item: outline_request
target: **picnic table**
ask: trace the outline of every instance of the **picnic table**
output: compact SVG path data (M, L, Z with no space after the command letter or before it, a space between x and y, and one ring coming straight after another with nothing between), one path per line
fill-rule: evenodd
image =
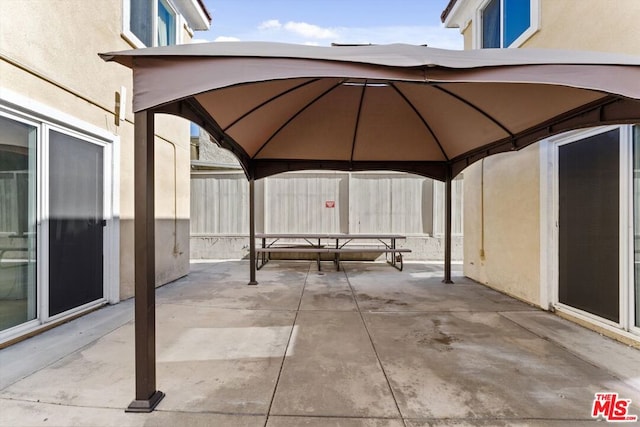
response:
M270 259L272 253L310 253L316 255L318 270L321 270L321 254L332 254L334 263L338 272L340 269L340 254L355 253L385 253L388 263L400 271L404 268L402 254L412 252L407 248L397 248L397 241L406 239L406 236L393 234L325 234L303 233L283 234L259 233L254 236L261 241L261 245L256 247L256 267L259 271ZM365 240L374 241L374 244L363 244ZM361 243L353 243L359 241Z

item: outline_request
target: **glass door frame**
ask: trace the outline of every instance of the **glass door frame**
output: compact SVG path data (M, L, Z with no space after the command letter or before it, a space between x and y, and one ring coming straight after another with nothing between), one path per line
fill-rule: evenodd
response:
M103 230L104 235L102 251L104 255L103 262L103 297L96 300L68 310L50 317L49 308L49 247L50 189L49 174L50 144L49 139L51 130L66 135L100 147L102 148L103 158L103 218L109 218L111 209L110 184L110 171L111 167L110 158L107 154L108 150L108 143L79 132L52 124L42 123L41 147L43 151L41 175L42 189L40 194L42 210L40 225L40 243L38 247L39 259L42 263L42 267L39 271L42 286L40 292L43 296L40 307L41 319L44 323L64 318L108 302L109 288L106 271L107 267L106 255L109 251L106 226Z
M35 203L35 211L36 255L35 311L36 309L35 318L6 329L0 332L0 339L4 333L12 335L26 332L40 325L40 308L42 304L42 299L40 269L40 255L41 245L39 227L40 222L41 202L40 198L41 190L41 184L38 175L41 169L42 157L40 140L42 136L42 128L41 123L36 120L20 115L14 114L10 111L5 111L0 108L0 117L26 125L34 127L36 134L35 148L34 153L36 157L34 176L36 186ZM28 292L34 292L29 289Z
M627 212L629 224L629 242L628 246L629 256L629 285L627 288L628 303L626 307L628 313L629 331L636 335L640 336L640 319L636 319L636 313L639 311L635 304L640 304L640 296L636 295L635 276L635 236L636 230L634 230L634 143L635 133L640 137L640 124L626 126L629 146L628 152L626 180L628 183L628 201ZM640 293L640 286L636 292ZM637 132L633 132L635 127Z
M541 142L540 155L541 166L540 223L541 234L540 245L540 282L540 305L544 308L552 311L556 310L637 341L640 337L640 329L634 325L635 297L634 293L633 202L633 125L606 126L568 132L548 139ZM559 166L558 157L559 147L566 144L577 143L584 139L617 129L619 130L620 165L619 174L619 322L614 322L585 311L559 302L559 260L558 251L559 237L558 232L559 210Z

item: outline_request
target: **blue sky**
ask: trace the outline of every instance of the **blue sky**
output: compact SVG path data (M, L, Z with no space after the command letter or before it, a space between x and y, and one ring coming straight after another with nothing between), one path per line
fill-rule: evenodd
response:
M462 37L457 29L446 29L441 25L440 16L449 0L245 0L204 0L213 18L211 31L195 33L195 38L202 41L270 41L317 45L329 45L333 42L340 43L365 43L382 44L397 43L426 44L433 47L456 49L462 49Z

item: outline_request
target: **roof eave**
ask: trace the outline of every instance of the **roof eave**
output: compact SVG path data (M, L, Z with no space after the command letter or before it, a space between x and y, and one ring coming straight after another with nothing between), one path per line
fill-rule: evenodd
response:
M458 0L450 0L449 2L441 14L441 22L444 23L447 19L453 8L455 7Z
M462 32L467 28L473 17L474 13L474 9L477 5L477 1L469 0L450 0L450 1L446 8L441 15L441 20L446 28L458 28Z
M180 14L184 16L189 26L194 30L201 31L205 31L209 29L211 25L211 16L202 0L174 0L174 3Z

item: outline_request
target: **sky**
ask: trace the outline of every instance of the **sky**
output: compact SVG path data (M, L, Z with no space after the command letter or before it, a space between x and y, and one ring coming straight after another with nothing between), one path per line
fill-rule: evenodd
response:
M196 31L194 38L198 41L268 41L327 46L333 43L356 44L375 44L408 43L448 49L463 49L463 41L458 29L448 29L443 27L439 17L450 0L203 0L213 18L210 31Z

